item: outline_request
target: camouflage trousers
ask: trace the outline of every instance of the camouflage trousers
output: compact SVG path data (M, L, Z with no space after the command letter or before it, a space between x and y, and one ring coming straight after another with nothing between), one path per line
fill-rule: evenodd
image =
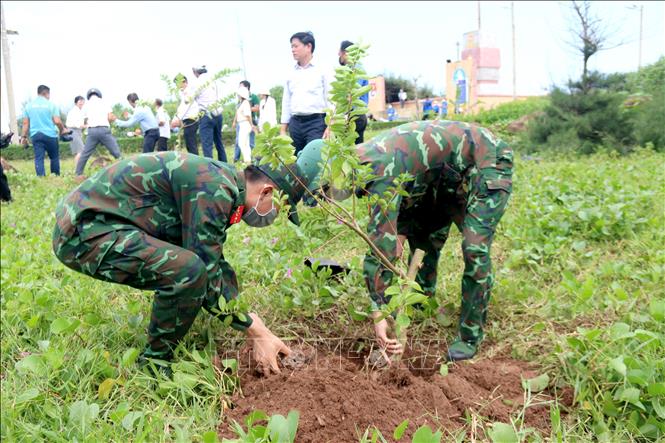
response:
M120 229L104 233L91 238L83 238L79 235L65 236L56 225L53 237L53 245L56 256L69 268L100 280L122 284L144 290L155 290L150 321L148 327L148 343L144 352L145 357L170 360L174 348L189 330L202 306L209 309L205 301L207 289L207 276L205 264L197 255L190 251L151 236L139 229L131 229L129 224Z
M406 226L405 232L411 251L419 248L426 252L423 262L416 279L427 295L434 295L437 283L437 268L441 251L448 237L451 225L455 224L463 236L462 249L464 261L464 272L462 280L462 289L461 312L459 323L460 336L463 340L476 343L482 340L493 281L492 265L490 253L493 238L497 225L502 217L512 190L512 164L496 169L476 173L470 178L470 191L460 199L457 194L439 193L434 210L430 207L419 214L415 213L408 215L403 223L397 222Z

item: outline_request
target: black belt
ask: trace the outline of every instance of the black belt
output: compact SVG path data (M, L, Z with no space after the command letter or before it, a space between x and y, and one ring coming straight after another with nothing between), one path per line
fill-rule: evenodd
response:
M313 120L319 118L325 118L325 113L314 113L316 114L298 115L292 115L292 117L290 118L300 121L308 121Z

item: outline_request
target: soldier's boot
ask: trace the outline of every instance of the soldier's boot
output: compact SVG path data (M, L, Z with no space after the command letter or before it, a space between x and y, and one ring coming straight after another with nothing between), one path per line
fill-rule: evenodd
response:
M479 347L479 343L469 341L465 341L460 338L458 338L449 345L447 357L448 361L456 361L465 360L473 358L476 354Z

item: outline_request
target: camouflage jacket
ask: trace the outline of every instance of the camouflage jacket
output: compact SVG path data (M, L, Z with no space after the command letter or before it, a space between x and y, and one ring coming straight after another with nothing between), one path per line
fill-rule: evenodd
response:
M487 129L461 122L437 121L410 122L385 132L358 147L361 162L370 166L376 178L365 189L367 193L382 195L394 186L395 178L406 172L414 179L403 186L409 197L395 196L390 209L375 205L371 207L368 231L370 238L386 257L395 263L397 257L397 234L407 235L411 224L418 223L414 218L437 218L433 206L439 192L457 196L459 200L465 200L479 182L478 177L483 177L483 186L506 187L510 184L502 173L502 168L512 170L513 152L506 143L494 137ZM375 257L369 254L365 258L364 274L374 307L387 303L384 292L391 282L393 274L383 267ZM417 211L410 210L419 205L426 207Z
M101 171L72 191L59 202L56 214L58 227L65 236L78 236L83 241L116 230L139 228L151 236L194 252L207 266L207 299L217 300L220 294L228 301L236 297L238 293L238 285L235 271L224 258L222 246L226 239L226 230L230 227L232 215L245 200L245 180L228 164L195 155L172 151L139 155L126 158ZM231 326L237 329L243 329L251 325L251 319L242 320L234 316ZM103 260L103 254L98 254L99 260Z

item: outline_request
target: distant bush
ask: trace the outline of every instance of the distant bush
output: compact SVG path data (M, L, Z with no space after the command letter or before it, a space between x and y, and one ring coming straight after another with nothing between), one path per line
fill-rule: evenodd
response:
M643 68L636 72L627 74L603 74L596 72L590 73L584 84L580 81L569 82L566 88L554 88L550 96L550 102L544 109L543 113L535 118L528 124L528 133L519 144L526 151L540 151L571 152L587 154L602 150L626 154L638 146L652 145L656 151L665 150L665 58L661 58L658 62Z
M504 126L522 117L544 110L549 102L549 97L531 97L523 100L517 100L501 104L489 110L482 110L475 114L456 115L448 116L447 118L460 121L473 122L483 126L488 126L495 125Z

